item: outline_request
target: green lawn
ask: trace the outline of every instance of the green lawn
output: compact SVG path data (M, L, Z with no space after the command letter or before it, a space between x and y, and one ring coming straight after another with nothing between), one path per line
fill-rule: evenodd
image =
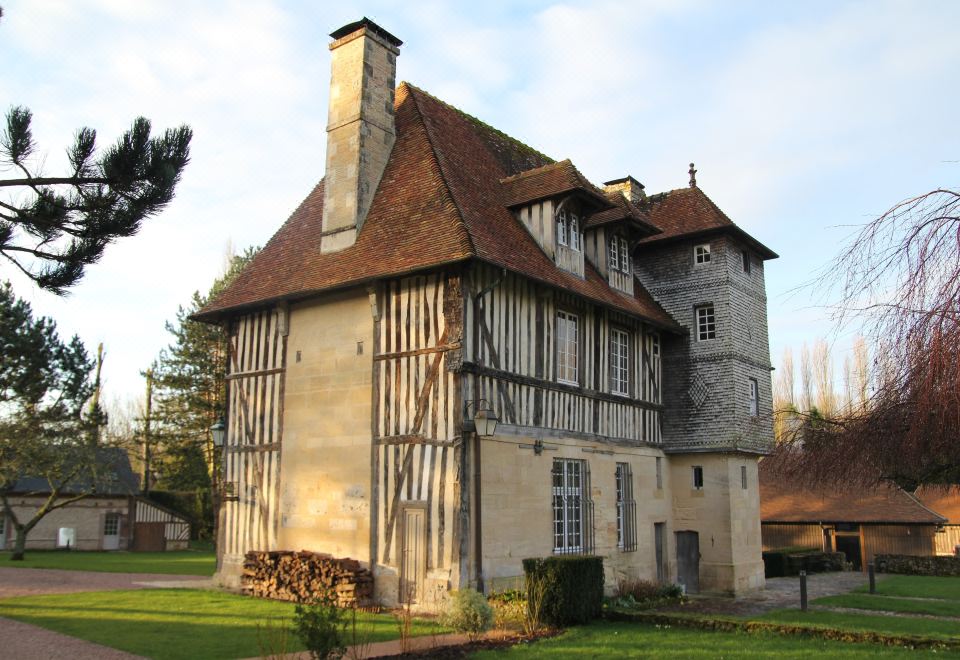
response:
M0 600L0 615L157 660L241 658L259 656L263 649L258 641L258 623L264 631L268 623L276 629L292 620L294 604L258 599L212 591L180 589L99 592L21 597ZM394 618L388 614L360 614L358 629L369 642L399 638L399 633ZM423 635L446 631L430 621L414 620L413 635ZM287 638L286 652L304 650L297 638L291 634ZM263 631L259 638L266 640L269 635Z
M920 614L951 617L960 617L960 601L942 600L915 600L911 598L902 598L878 595L860 594L847 594L820 598L813 601L814 604L832 607L854 608L869 610L877 610L910 614ZM960 618L955 624L960 630Z
M557 658L726 658L815 658L819 660L826 658L914 658L918 652L912 650L874 645L824 641L816 639L760 634L709 632L673 627L659 627L636 623L596 623L571 629L558 637L530 644L516 646L504 651L476 653L473 658L517 657L550 660ZM939 651L936 657L960 657L960 654Z
M877 594L891 596L930 598L935 598L960 601L960 577L934 577L922 576L890 575L877 580ZM868 585L855 589L855 593L865 593L869 592Z
M27 551L24 561L9 561L10 552L0 553L0 567L37 568L93 571L100 572L149 573L210 576L214 573L216 566L215 554L211 551L186 550L165 552L126 552L122 551L100 552L60 551Z

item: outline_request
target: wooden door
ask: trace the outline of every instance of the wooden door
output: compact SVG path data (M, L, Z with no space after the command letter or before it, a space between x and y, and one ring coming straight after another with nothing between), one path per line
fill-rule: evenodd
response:
M654 523L654 533L655 559L657 574L657 579L658 583L665 583L667 579L665 537L665 523Z
M700 557L699 546L699 536L697 532L689 531L676 532L676 545L678 580L680 584L685 586L687 593L699 593L699 561Z
M166 549L165 536L165 523L161 522L139 522L135 524L134 544L133 551L148 551L152 552L163 551Z
M401 557L400 592L399 596L400 602L412 604L419 602L422 596L424 574L425 570L425 511L421 509L404 509Z

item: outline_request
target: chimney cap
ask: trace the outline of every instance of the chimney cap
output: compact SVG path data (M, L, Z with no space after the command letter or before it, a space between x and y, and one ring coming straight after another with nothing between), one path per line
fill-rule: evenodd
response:
M619 178L604 182L604 186L610 186L628 182L639 187L640 189L644 189L645 187L643 184L630 175Z
M333 39L338 40L363 28L382 38L395 47L401 46L403 42L368 18L364 17L360 20L346 25L336 30L328 35Z

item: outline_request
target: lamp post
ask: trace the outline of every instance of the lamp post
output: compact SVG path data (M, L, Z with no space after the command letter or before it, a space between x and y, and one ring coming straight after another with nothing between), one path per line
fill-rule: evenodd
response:
M479 559L483 554L481 535L482 525L482 510L480 504L482 500L480 471L481 467L481 438L488 438L494 435L499 419L488 402L484 399L465 401L464 408L464 432L474 431L475 436L473 447L473 485L475 502L474 509L474 554L478 559L475 565L476 573L475 579L477 591L484 593L484 582L482 566ZM470 417L471 408L473 412L472 421Z
M217 551L217 561L219 570L220 555L219 550L219 534L220 526L219 522L221 502L223 460L222 450L224 446L226 434L226 424L221 416L210 428L211 437L214 449L213 454L213 463L212 502L214 510L213 533L214 544Z

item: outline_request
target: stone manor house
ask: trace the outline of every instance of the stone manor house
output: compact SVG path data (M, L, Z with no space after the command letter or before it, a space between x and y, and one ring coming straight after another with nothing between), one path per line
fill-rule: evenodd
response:
M556 161L407 83L394 82L401 41L366 18L331 33L332 71L325 175L242 274L197 317L224 326L230 338L224 502L220 512L219 577L226 583L238 581L245 552L252 550L311 550L359 560L373 570L378 599L430 607L450 589L516 587L523 557L587 552L603 556L608 587L625 577L683 583L689 591L741 592L763 586L757 463L773 441L764 264L777 255L735 225L697 185L691 165L689 186L651 196L629 175L596 187L568 160Z

